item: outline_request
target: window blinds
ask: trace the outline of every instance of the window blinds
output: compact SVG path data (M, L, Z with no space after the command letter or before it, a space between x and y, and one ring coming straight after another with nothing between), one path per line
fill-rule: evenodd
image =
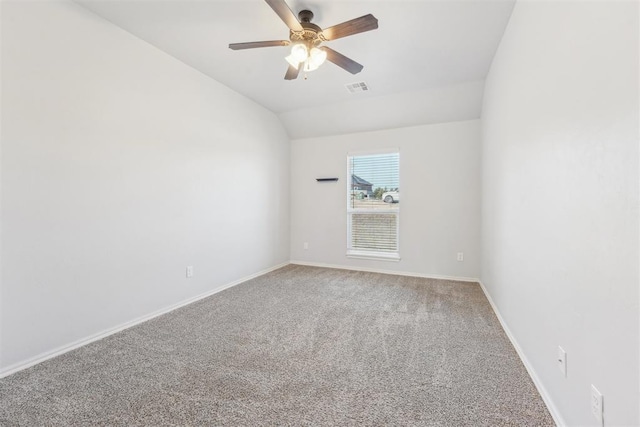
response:
M400 196L399 181L399 152L392 153L348 156L349 171L348 220L348 253L366 253L372 255L379 254L385 256L398 253L399 207Z

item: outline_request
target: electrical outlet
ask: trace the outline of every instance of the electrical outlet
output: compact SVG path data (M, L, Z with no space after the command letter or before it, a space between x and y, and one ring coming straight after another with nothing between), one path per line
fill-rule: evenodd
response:
M566 353L564 349L560 346L558 346L558 359L557 357L558 366L564 377L568 376L567 375L567 364Z
M188 278L192 278L194 274L194 267L192 266L187 266L186 269L186 277Z
M591 386L591 410L594 416L599 423L598 426L603 426L603 397L601 393L597 390L593 384Z
M458 254L457 252L457 261L461 262L464 261L464 254L463 252L459 252Z
M309 248L309 244L308 242L304 242L303 246L304 250L308 250Z

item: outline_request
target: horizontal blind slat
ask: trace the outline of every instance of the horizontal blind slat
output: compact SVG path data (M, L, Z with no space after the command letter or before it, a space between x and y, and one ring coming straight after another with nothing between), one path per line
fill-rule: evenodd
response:
M351 247L354 249L359 249L383 251L397 251L397 214L365 214L351 213Z

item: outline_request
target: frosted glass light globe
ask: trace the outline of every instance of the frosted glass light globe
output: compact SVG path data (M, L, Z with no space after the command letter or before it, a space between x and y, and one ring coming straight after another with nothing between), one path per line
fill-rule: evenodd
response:
M306 60L308 56L308 52L307 47L303 44L295 44L292 46L291 53L292 59L293 59L299 62L302 62Z
M316 70L319 66L323 64L326 59L327 55L325 51L314 47L311 49L309 57L305 64L304 71L308 71L307 72Z

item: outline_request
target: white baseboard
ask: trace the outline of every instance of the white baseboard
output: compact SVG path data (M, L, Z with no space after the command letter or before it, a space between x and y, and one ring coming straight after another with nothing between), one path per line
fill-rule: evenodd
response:
M242 283L283 267L289 264L288 261L226 284L204 293L137 318L117 326L89 336L59 347L26 360L14 364L0 370L0 379L45 361L106 337L177 309Z
M554 421L558 427L567 426L561 415L541 381L535 370L525 355L523 351L501 315L498 309L481 280L478 281L478 282L498 319L505 333L515 349L526 369L549 411Z
M376 269L339 265L301 261L291 260L289 264L337 269L377 273L403 276L445 280L469 282L479 282L479 278L461 277L437 275L398 271L392 270Z

